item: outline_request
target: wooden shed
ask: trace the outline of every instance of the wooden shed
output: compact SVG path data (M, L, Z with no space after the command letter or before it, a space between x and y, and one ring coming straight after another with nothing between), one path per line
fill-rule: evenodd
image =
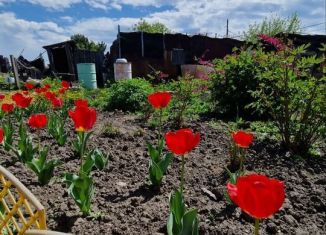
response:
M97 83L98 87L103 87L104 85L103 70L104 72L103 66L105 57L104 56L104 51L97 51L97 52L86 50L81 50L77 48L75 42L71 40L63 42L45 46L43 47L47 52L49 59L51 72L56 76L62 77L64 80L74 81L78 80L77 65L79 63L93 63L96 65L96 69Z

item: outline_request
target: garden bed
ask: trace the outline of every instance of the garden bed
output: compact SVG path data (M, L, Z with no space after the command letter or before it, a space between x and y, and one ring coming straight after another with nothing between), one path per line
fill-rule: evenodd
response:
M13 163L13 158L1 148L0 160L2 165L6 167L37 196L46 209L49 229L77 234L166 234L166 223L169 212L168 199L173 187L178 187L179 165L179 158L175 157L164 179L160 189L150 187L148 181L148 165L149 157L147 153L146 142L155 142L157 136L153 128L145 124L146 122L133 115L117 112L113 113L99 112L97 121L88 148L97 147L110 155L108 167L102 171L96 171L92 173L95 184L95 195L92 202L93 211L98 216L88 217L83 217L73 199L67 194L65 185L59 179L60 174L64 172L78 172L80 160L73 152L70 141L75 138L72 123L66 126L68 135L68 143L63 147L59 147L53 139L44 131L42 135L42 145L50 146L50 158L61 159L65 164L58 167L55 173L57 177L50 185L40 187L35 174L19 162ZM281 150L278 143L261 142L256 141L249 151L246 164L247 170L262 173L285 182L286 190L286 198L282 208L271 220L262 221L262 234L323 234L326 230L326 158L303 160ZM229 134L225 128L212 128L209 122L193 122L189 127L201 133L201 140L199 146L187 156L186 167L186 181L184 197L188 206L199 209L200 234L253 234L253 221L238 208L227 203L224 197L225 187L227 179L224 168L229 162ZM106 128L111 125L111 130Z

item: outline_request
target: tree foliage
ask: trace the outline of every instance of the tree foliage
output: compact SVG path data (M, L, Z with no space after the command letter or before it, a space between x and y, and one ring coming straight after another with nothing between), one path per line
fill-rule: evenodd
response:
M77 48L81 50L99 51L105 51L105 50L107 46L105 42L102 42L98 43L88 39L87 37L81 34L76 34L71 36L71 40L73 40L76 44Z
M151 33L169 33L172 31L168 28L163 24L159 22L150 23L143 19L141 19L138 23L133 26L133 31L137 31Z
M257 35L262 34L270 36L274 36L279 33L300 33L301 23L300 19L296 13L287 18L283 18L279 16L275 15L273 15L269 17L265 17L263 21L260 23L256 23L249 25L249 29L245 32L244 33L244 39L249 42L253 42L253 43L257 42Z

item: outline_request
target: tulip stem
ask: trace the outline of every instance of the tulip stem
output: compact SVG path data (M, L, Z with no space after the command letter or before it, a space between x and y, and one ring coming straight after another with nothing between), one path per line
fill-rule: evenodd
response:
M253 234L258 235L259 235L259 219L255 219L255 233Z
M185 168L184 170L185 166L185 159L184 155L180 156L182 157L182 161L181 174L180 189L181 194L183 193L184 183L184 174Z
M78 134L80 138L80 149L79 153L80 153L81 166L81 170L82 170L83 164L83 158L85 146L85 136L83 130L82 132L78 132Z
M158 143L160 143L162 136L162 117L163 111L161 107L159 115L159 130Z

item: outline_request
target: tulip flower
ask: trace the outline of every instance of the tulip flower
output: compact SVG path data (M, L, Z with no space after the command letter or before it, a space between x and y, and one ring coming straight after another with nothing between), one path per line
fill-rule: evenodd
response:
M245 159L246 151L252 143L254 138L253 134L248 132L242 131L241 130L232 133L231 136L234 144L231 150L231 164L232 168L238 167L236 163L237 163L239 159L240 162L239 169L237 173L239 175L243 175L245 171L244 163Z
M64 94L66 91L68 89L63 87L58 90L58 91L60 94Z
M232 135L233 140L238 147L243 148L247 148L252 144L253 140L253 134L243 131L236 131L238 132L233 132Z
M27 108L30 104L33 98L28 96L25 96L20 93L14 93L16 94L12 95L12 100L15 102L18 107L23 108Z
M47 90L51 88L51 85L49 84L45 84L44 87L46 90Z
M28 118L28 123L30 127L38 129L44 128L46 126L47 122L47 116L45 114L41 113L39 114L37 114L31 115L29 119Z
M34 88L34 84L30 83L25 83L24 87L28 90L32 90Z
M50 101L55 98L56 98L56 96L53 92L47 91L44 93L45 98L49 101Z
M73 121L78 135L78 137L74 144L76 150L79 154L81 159L81 169L82 171L83 162L83 158L86 147L86 143L90 136L91 132L85 135L85 131L92 129L96 121L96 110L93 108L88 107L84 105L80 105L82 106L76 106L75 110L69 110L68 113L70 117Z
M46 91L45 90L43 87L37 87L39 88L35 88L35 90L34 91L38 94L40 94Z
M259 235L259 220L261 219L268 218L279 210L284 202L285 196L284 184L280 181L275 179L271 179L263 175L252 174L250 175L242 176L238 177L236 184L227 183L227 188L230 199L236 204L245 212L255 219L255 235Z
M195 133L190 129L181 129L175 132L168 132L165 136L166 146L167 144L168 149L176 155L181 155L182 157L181 179L180 186L180 191L182 195L184 183L184 166L185 162L184 155L188 153L194 149L199 143L200 139L200 135L199 133Z
M200 134L198 133L193 133L191 129L181 129L175 132L168 132L165 136L165 138L168 149L176 155L184 155L188 153L197 146L200 140Z
M171 94L168 92L156 92L148 96L148 100L151 105L156 109L161 109L166 107L169 103L171 99Z
M178 231L177 234L181 234L182 232L187 231L185 234L198 234L198 223L197 209L186 210L186 206L184 202L183 195L184 184L185 164L185 155L195 148L199 144L200 138L200 133L195 133L190 129L181 129L175 132L168 132L165 136L166 144L169 150L176 155L181 155L182 159L182 162L180 178L180 190L175 190L170 196L170 213L167 225L168 234L174 234L174 231ZM189 221L186 223L182 222L184 221ZM188 215L191 214L191 216Z
M165 108L171 100L171 96L169 92L157 92L148 96L148 101L154 108L159 110L159 123L158 142L156 147L155 147L149 143L147 143L150 158L149 167L149 174L152 185L159 186L166 172L169 165L172 160L173 156L170 152L162 156L162 153L164 145L164 138L162 138L162 124L163 108Z
M12 104L4 103L3 105L2 103L1 109L3 112L8 113L12 112L14 109L14 105Z
M96 110L93 108L92 108L85 106L77 106L73 112L73 110L69 110L69 115L73 121L75 125L75 128L77 132L84 132L88 130L92 129L92 128L96 121Z
M83 99L77 99L79 100L75 100L74 103L76 107L78 107L83 106L88 107L88 101Z
M4 138L4 132L2 128L0 128L0 143L2 143Z
M69 89L70 85L70 83L68 81L62 80L62 83L61 81L62 88Z
M59 108L63 106L63 100L61 98L55 97L51 99L52 106L55 108Z
M1 94L0 95L0 100L3 100L5 97L5 95Z

